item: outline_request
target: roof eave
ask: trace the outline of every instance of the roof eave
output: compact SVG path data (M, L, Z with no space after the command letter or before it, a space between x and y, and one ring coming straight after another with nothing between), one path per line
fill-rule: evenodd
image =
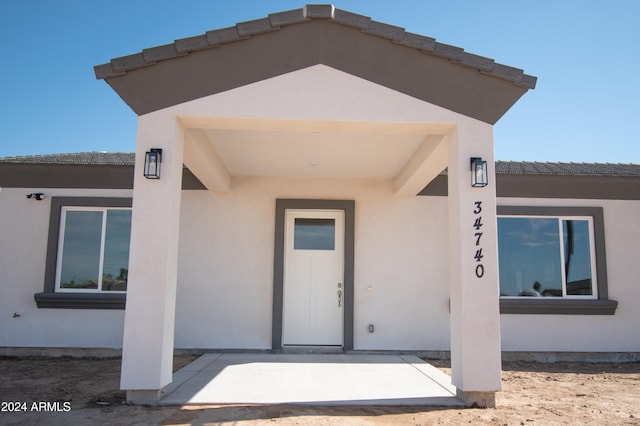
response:
M487 75L512 82L516 86L528 89L535 89L537 77L525 74L523 70L497 63L493 59L476 55L466 52L462 48L438 42L432 38L408 32L403 28L376 21L366 16L335 8L332 4L326 5L307 5L302 8L271 14L268 17L239 23L232 27L209 31L204 34L176 40L172 43L146 49L141 52L113 59L107 63L95 66L94 71L97 79L108 79L120 77L133 70L155 65L160 62L177 58L198 51L217 48L222 45L239 41L270 32L277 31L285 27L315 20L327 20L342 25L358 29L367 34L391 40L399 44L417 49L424 53L450 60L463 66L475 69Z

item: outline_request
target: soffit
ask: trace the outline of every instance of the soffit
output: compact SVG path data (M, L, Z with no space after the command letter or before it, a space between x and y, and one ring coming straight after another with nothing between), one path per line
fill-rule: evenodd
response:
M529 89L535 87L536 78L525 74L519 69L497 64L491 59L467 53L462 49L437 42L431 38L405 32L402 28L374 21L367 17L336 9L330 5L309 5L302 9L272 14L267 18L238 24L234 27L211 31L203 35L177 41L168 45L147 49L140 53L119 58L95 67L97 78L105 79L130 107L140 115L315 65L323 64L439 106L488 123L493 124Z
M425 135L417 134L400 134L392 135L376 133L351 133L263 131L229 130L210 130L203 130L231 176L306 177L357 178L383 180L396 177L418 148L425 142Z

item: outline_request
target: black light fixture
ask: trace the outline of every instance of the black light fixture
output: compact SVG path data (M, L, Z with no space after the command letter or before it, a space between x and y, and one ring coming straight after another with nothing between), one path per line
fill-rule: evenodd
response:
M45 194L43 193L31 193L27 195L26 198L31 199L33 198L34 199L38 201L42 201L45 197Z
M158 148L153 148L145 154L144 173L144 177L148 179L160 179L160 174L162 158L162 149Z
M483 160L479 157L471 157L470 161L471 165L471 187L484 187L488 185L487 166L487 161Z

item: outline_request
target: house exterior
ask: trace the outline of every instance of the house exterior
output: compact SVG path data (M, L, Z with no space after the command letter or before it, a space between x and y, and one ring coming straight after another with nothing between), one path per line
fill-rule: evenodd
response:
M2 287L0 345L6 352L13 348L123 348L122 386L131 402L153 403L171 381L173 349L216 350L279 350L329 348L346 351L445 351L451 354L453 383L467 402L491 406L500 387L501 352L614 354L633 359L640 351L637 335L640 265L635 261L634 244L640 237L640 165L494 162L492 126L537 80L522 71L329 5L309 5L112 60L94 69L139 116L136 154L90 153L0 159L0 214ZM162 149L159 179L144 177L146 153ZM471 186L473 158L486 161L486 186Z

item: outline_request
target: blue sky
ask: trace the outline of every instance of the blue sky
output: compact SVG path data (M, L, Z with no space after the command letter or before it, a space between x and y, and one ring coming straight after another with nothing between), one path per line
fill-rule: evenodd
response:
M504 160L640 163L640 83L640 0L545 0L522 2L502 0L412 0L408 1L354 0L335 0L336 7L369 16L378 21L403 27L408 31L436 38L440 42L461 47L469 52L489 57L538 77L537 89L528 92L495 126L496 159ZM93 67L115 58L240 22L264 17L271 13L303 7L305 1L221 0L113 0L106 2L83 0L2 0L0 7L0 36L3 42L0 72L0 157L7 156L90 151L134 151L137 117L105 82L95 79Z

